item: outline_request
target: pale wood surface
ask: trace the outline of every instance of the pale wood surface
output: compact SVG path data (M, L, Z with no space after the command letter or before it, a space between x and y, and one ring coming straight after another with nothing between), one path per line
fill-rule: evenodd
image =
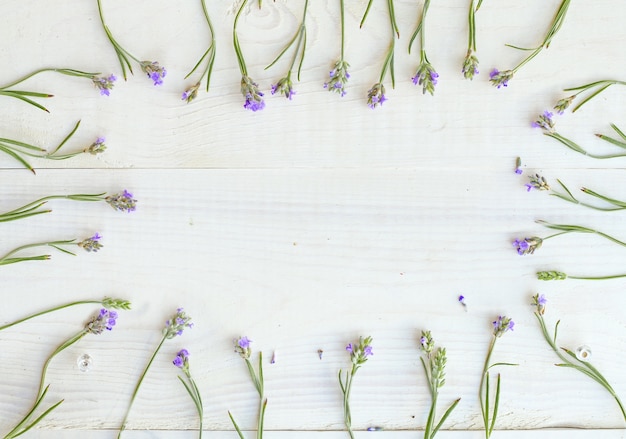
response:
M192 351L191 369L204 396L206 437L235 438L226 412L231 409L244 429L254 428L257 400L243 363L232 350L231 339L245 333L268 360L276 352L276 364L266 364L267 438L344 438L337 371L350 365L343 346L363 335L374 336L374 356L356 375L352 404L355 429L383 426L376 439L418 437L427 417L429 397L418 356L418 331L427 328L448 351L447 379L440 404L463 398L438 437L445 439L483 437L477 391L493 318L503 313L516 319L516 329L498 341L493 360L520 363L516 368L501 368L503 388L497 438L622 438L624 423L614 401L599 385L574 372L553 367L557 359L542 339L529 302L533 293L544 292L550 300L546 318L551 325L561 318L559 344L573 348L585 343L593 349L593 362L626 398L624 281L539 283L533 273L550 268L582 275L626 273L625 249L596 236L571 235L547 241L535 255L520 258L509 244L516 237L549 235L534 219L593 227L625 240L624 213L594 212L524 188L529 173L540 172L555 186L557 177L573 189L583 186L626 200L625 159L598 162L574 153L529 127L534 117L564 95L560 89L606 78L623 79L626 4L613 1L573 2L563 28L548 49L520 71L507 89L495 89L486 81L491 67L510 68L524 55L503 44L537 45L560 1L485 1L477 17L480 76L472 82L463 79L459 70L466 49L466 1L433 1L427 22L428 55L441 77L434 97L424 96L410 81L419 59L405 51L422 2L396 1L401 37L397 45L395 91L387 80L389 101L375 112L365 107L365 92L377 79L389 38L385 2L376 2L363 29L357 29L366 1L347 1L347 50L352 76L346 98L330 95L321 86L339 51L338 5L333 0L312 2L308 19L309 44L302 77L293 102L267 94L267 109L254 115L242 109L237 65L231 46L232 2L209 4L220 44L210 93L187 105L178 96L191 82L182 79L206 47L208 35L198 2L104 0L109 25L122 44L140 57L158 60L169 69L164 86L156 89L140 73L117 85L109 98L101 97L86 80L47 73L26 82L24 89L53 92L49 114L0 96L0 136L51 146L63 138L79 118L83 124L66 150L82 149L98 136L107 136L107 153L59 162L34 161L36 177L0 155L0 181L4 189L0 211L6 211L45 195L130 190L139 200L137 212L125 215L100 204L51 201L52 214L1 225L0 253L30 242L88 237L98 230L105 246L98 254L53 255L52 260L0 267L3 291L2 323L68 301L114 296L131 298L134 310L122 313L114 332L88 337L58 356L49 369L50 400L66 399L29 437L114 437L137 379L160 336L161 327L179 305L186 307L197 327L166 343L144 383L130 417L127 437L193 437L198 419L170 361L182 346ZM98 21L95 2L24 2L0 2L2 85L41 66L121 73ZM7 431L32 404L42 363L55 346L80 329L96 307L82 305L1 332L0 431ZM240 22L240 36L251 75L266 89L284 74L285 65L263 70L296 29L303 2L265 1L261 12L253 6ZM558 119L558 130L597 152L607 148L592 135L623 123L625 90L615 86L577 112ZM79 372L75 360L87 352L95 361L88 373ZM525 175L513 174L515 156L523 157ZM467 311L455 301L459 293L467 296Z

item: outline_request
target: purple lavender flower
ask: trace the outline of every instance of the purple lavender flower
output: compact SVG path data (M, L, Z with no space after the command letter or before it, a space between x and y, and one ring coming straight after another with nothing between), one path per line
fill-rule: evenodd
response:
M350 342L346 347L346 351L350 354L352 363L357 366L359 366L367 361L367 357L373 355L372 347L371 346L372 338L370 337L365 338L360 337L358 345L354 345Z
M102 237L96 232L93 236L77 243L77 245L83 249L88 252L96 252L104 246L99 242Z
M515 247L518 254L521 255L533 254L535 250L541 247L543 240L538 237L534 237L530 238L525 238L522 240L517 239L513 242L513 246Z
M428 61L423 61L419 66L415 75L412 80L415 85L422 85L424 95L427 91L432 95L434 95L435 86L437 85L439 75Z
M245 99L244 108L250 110L254 112L259 111L265 108L265 103L263 99L264 94L259 90L258 84L253 81L249 76L243 75L241 81L241 93Z
M536 128L540 128L544 130L549 132L553 132L554 128L553 113L546 110L542 114L538 116L537 120L532 122L532 127Z
M163 331L164 336L169 339L182 335L185 328L192 328L194 323L191 323L191 317L186 314L183 308L178 308L176 313L171 319L167 320Z
M192 101L197 97L199 88L200 86L200 82L199 82L194 85L190 87L182 93L182 100L187 101L185 102L189 103Z
M515 324L513 320L505 316L499 316L498 319L492 322L494 329L494 334L496 337L500 337L509 330L513 330Z
M92 80L94 84L100 91L100 95L110 96L110 90L114 88L114 83L117 79L115 75L112 74L107 77L103 77L93 76Z
M243 359L249 359L251 355L251 349L250 345L252 341L247 338L247 336L243 336L238 339L234 339L235 352L239 354Z
M88 147L83 150L83 152L95 155L102 153L106 150L105 139L104 137L98 137L96 141L94 142Z
M176 356L173 361L173 364L177 367L183 369L188 368L188 362L189 352L185 349L181 349L176 355Z
M491 83L499 89L503 86L506 87L508 86L508 82L513 78L515 72L512 70L506 70L501 72L495 68L490 72L490 79Z
M545 314L546 303L547 305L547 300L543 294L539 295L540 294L535 294L533 297L533 301L532 305L536 306L537 310L537 312L541 315Z
M541 191L550 190L550 187L545 178L537 174L529 176L530 182L524 185L526 186L528 192L534 189Z
M566 109L571 105L573 101L576 97L576 95L573 95L566 98L560 99L553 108L556 110L559 115L563 115Z
M276 84L271 85L271 94L273 95L277 93L284 95L287 99L292 100L292 97L297 93L293 89L293 84L289 76L280 79Z
M158 62L154 61L155 62L147 61L142 61L140 64L142 71L153 81L155 86L163 84L163 80L167 73L166 69L164 67L160 66Z
M335 63L335 68L329 72L330 80L323 85L328 91L340 94L341 97L345 96L347 92L346 92L345 88L349 78L351 77L347 70L350 64L342 60L340 60Z
M472 80L474 76L479 74L478 67L479 62L472 49L469 49L465 58L462 69L462 72L465 78Z
M519 175L521 175L523 172L523 170L519 167L517 167L514 172Z
M370 108L374 109L378 106L382 106L382 105L387 99L385 96L385 89L383 83L375 83L372 87L367 93L368 99L367 103Z
M123 192L113 195L105 197L105 201L116 210L121 211L131 212L136 210L136 206L137 200L133 199L133 194L125 190Z
M117 311L110 311L104 308L102 308L97 315L90 320L85 326L85 330L90 333L97 334L101 334L105 330L111 331L116 324L116 320L118 316Z

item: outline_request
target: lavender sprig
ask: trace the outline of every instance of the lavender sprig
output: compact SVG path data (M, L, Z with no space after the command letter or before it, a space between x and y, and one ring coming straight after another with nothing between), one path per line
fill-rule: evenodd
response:
M550 190L550 195L571 203L589 208L600 211L620 211L626 209L626 202L605 196L585 187L579 188L582 192L605 202L610 206L599 206L583 202L576 198L573 194L561 180L557 179L557 181L565 193L560 192L550 187L545 180L545 178L541 177L536 173L536 178L531 177L531 183L529 183L531 189ZM536 183L537 178L541 180L542 183ZM537 187L543 183L543 188Z
M293 37L290 41L278 55L265 69L266 70L273 66L287 51L295 42L295 50L286 76L280 79L276 84L272 85L271 93L273 94L278 93L284 95L287 99L291 100L293 96L296 92L293 89L293 84L291 78L292 72L298 56L300 57L297 72L297 78L300 82L300 76L306 49L306 17L309 1L305 0L303 11L302 21L298 29Z
M254 82L252 78L249 78L244 56L241 48L237 32L237 24L242 12L248 1L249 0L244 0L236 13L233 25L233 43L239 66L242 77L241 80L241 92L245 100L244 104L244 108L254 112L259 111L265 108L265 102L263 98L264 94L260 90L257 83Z
M178 374L178 378L185 388L193 401L199 416L199 433L198 438L201 439L203 430L203 405L200 392L191 374L189 367L189 353L186 349L182 349L177 354L172 363L184 372L185 380Z
M90 319L82 330L68 339L56 348L49 356L45 362L42 371L37 395L35 402L30 410L14 428L4 436L4 439L13 439L25 433L36 425L61 404L65 400L61 400L49 407L41 414L37 418L33 419L35 413L44 400L50 385L45 384L47 371L50 364L54 357L83 338L86 334L94 334L98 335L106 330L110 332L116 324L117 312L102 308L99 313Z
M103 90L110 90L113 86L115 79L114 75L110 75L107 79L99 77L100 73L91 73L73 69L63 68L43 68L35 71L19 79L1 87L0 88L0 95L16 98L36 107L49 113L49 109L30 98L49 98L55 96L51 94L10 89L15 86L38 74L46 72L54 72L69 76L86 78L92 80L95 86L101 90L101 95ZM107 95L110 93L103 93Z
M252 352L250 345L252 341L246 336L244 336L234 340L234 344L235 350L245 362L251 379L259 395L259 405L257 421L257 439L262 439L264 430L264 418L268 400L264 395L264 383L262 363L262 352L259 351L258 372L255 371L250 359ZM240 439L244 439L243 434L230 411L227 412L235 429L239 435Z
M420 35L420 63L415 75L412 79L412 82L416 85L421 85L424 93L428 92L433 96L435 88L437 84L439 75L428 60L425 48L425 20L430 4L430 0L425 0L421 15L416 29L409 42L409 53L414 42L417 36Z
M466 56L463 63L462 72L465 78L468 79L473 80L474 76L479 74L478 67L479 62L476 56L477 47L476 44L476 30L475 15L483 1L479 0L477 5L475 0L470 0L469 14L468 19L469 28L468 35L468 48Z
M543 130L543 134L549 137L553 138L574 151L589 157L597 159L608 159L620 157L626 157L626 153L620 153L604 155L599 155L590 153L582 147L573 141L559 134L555 129L555 124L553 118L553 113L545 110L531 125L535 128L539 128ZM596 136L623 149L626 149L626 142L600 134L596 134ZM623 140L626 140L626 135L615 125L611 123L611 126Z
M0 214L0 222L5 222L17 220L29 217L52 212L52 209L41 209L48 201L60 199L67 200L93 202L105 201L115 209L129 212L135 210L136 200L132 199L132 194L125 191L120 193L106 196L106 193L90 194L52 195L40 198L27 204L12 210Z
M76 239L68 240L44 242L29 244L18 247L12 250L0 258L0 266L7 265L20 262L46 260L52 259L50 254L31 256L15 256L24 250L40 247L51 247L61 252L71 255L76 256L76 254L64 247L68 247L76 245L88 252L96 252L104 246L100 242L101 236L97 233L92 236L81 241L77 241Z
M563 0L557 11L550 27L542 42L538 47L530 49L507 44L507 46L520 50L528 51L532 51L528 56L512 69L503 71L501 72L496 69L493 70L490 75L490 80L493 85L499 88L502 86L507 86L509 82L517 72L521 68L535 57L544 49L548 48L553 38L563 25L567 11L572 0Z
M210 80L214 64L216 51L216 41L214 29L207 9L205 0L201 0L202 9L209 28L211 41L208 48L190 72L183 78L186 79L194 73L206 58L207 61L204 69L199 81L187 89L182 95L182 99L188 103L195 99L197 96L203 77L206 76L206 92L209 91Z
M610 385L604 376L589 362L578 359L575 353L565 347L557 348L557 333L560 320L555 324L553 335L549 334L547 328L544 318L547 300L544 295L535 294L532 298L532 304L535 308L534 314L540 326L544 338L548 344L562 362L554 365L561 367L570 368L576 370L594 380L608 391L615 400L618 405L625 422L626 420L626 412L623 404L615 391ZM562 351L566 354L565 356Z
M614 85L626 85L626 81L610 80L599 80L581 86L563 89L566 91L576 91L576 93L565 98L560 99L554 107L554 108L559 114L563 114L565 110L569 107L578 96L579 94L594 90L590 95L586 97L572 109L572 113L576 111L589 101L611 86Z
M340 6L341 32L341 54L339 60L335 62L334 68L329 73L330 78L328 82L324 83L324 86L328 91L337 93L343 97L347 93L345 89L350 75L348 72L349 64L345 59L345 0L339 0Z
M63 305L58 306L26 316L10 323L0 326L0 331L11 327L37 317L60 310L79 305L88 304L98 304L108 309L115 309L128 310L132 307L130 301L124 299L120 299L105 297L101 300L84 300L71 302Z
M498 374L494 401L492 410L490 407L490 378L489 371L492 367L499 366L515 366L518 364L508 363L496 363L490 364L491 357L497 340L499 338L507 332L513 330L514 324L513 320L505 316L499 316L493 323L493 336L487 352L480 383L479 390L479 397L486 439L490 437L494 428L498 412L501 388L501 375Z
M134 389L125 415L118 432L117 439L121 438L122 433L125 429L129 415L141 385L149 369L162 346L166 340L182 335L186 328L192 328L191 318L186 313L183 308L178 308L176 312L171 319L167 320L162 330L162 337L144 369Z
M626 277L626 274L609 275L601 276L579 276L569 275L563 272L557 271L551 270L553 271L543 271L537 272L537 276L538 280L548 281L553 280L564 280L568 278L578 280L608 280L613 279L622 278Z
M437 348L435 351L435 345L430 331L423 331L420 340L420 349L422 353L420 358L429 386L431 397L431 405L426 425L424 431L424 439L433 439L445 421L459 403L461 398L456 399L448 408L437 424L435 426L436 408L439 390L445 383L445 367L447 360L445 348Z
M0 138L0 151L8 155L17 161L34 174L36 173L34 169L28 161L26 157L31 157L52 160L64 160L86 153L94 155L104 152L106 148L104 144L104 138L99 138L93 143L82 150L66 154L57 154L67 141L73 136L80 126L81 121L79 120L67 136L50 152L45 149L38 146L15 140L6 138Z
M387 0L388 10L390 22L391 33L392 33L390 45L385 59L383 63L380 76L379 81L372 86L368 91L367 96L367 103L370 108L374 109L379 106L381 106L387 99L385 95L385 88L383 84L387 72L389 69L392 83L392 88L395 88L394 57L396 35L399 39L399 31L396 21L393 0ZM362 27L370 9L373 0L369 0L367 7L361 22L361 27Z
M102 8L101 0L97 0L98 9L100 20L107 37L115 51L122 70L123 75L125 82L127 79L127 73L126 68L133 75L131 60L135 61L140 67L143 72L153 81L155 86L162 84L167 72L165 68L159 65L159 63L155 61L142 61L125 49L116 41L107 25L106 26Z
M350 395L354 377L359 368L364 364L373 353L371 344L373 338L369 336L365 338L360 337L358 345L350 343L346 346L346 350L350 355L352 366L351 370L345 372L345 379L342 375L342 370L339 370L338 378L343 397L343 401L344 423L351 439L355 439L352 429L352 420L350 406Z

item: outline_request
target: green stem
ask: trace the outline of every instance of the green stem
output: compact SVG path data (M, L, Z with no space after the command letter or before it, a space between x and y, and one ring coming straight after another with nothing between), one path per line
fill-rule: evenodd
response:
M476 40L475 15L476 11L475 4L475 0L471 0L470 4L468 21L469 23L468 51L476 51Z
M487 385L487 389L485 389L485 379L488 375L489 364L497 338L494 336L491 341L488 350L485 360L481 377L479 388L479 397L481 409L483 420L485 426L485 430L486 438L489 439L489 428L488 397L489 399L488 390L488 383ZM483 398L483 393L486 395Z
M74 344L84 337L89 332L84 329L79 332L65 341L52 352L45 362L41 373L40 382L34 405L28 413L5 437L5 439L17 437L27 430L19 431L30 419L34 413L35 409L41 404L43 396L48 388L44 386L47 370L51 361L54 357L65 349ZM44 418L41 416L31 424L27 429L31 427ZM57 407L58 403L53 407ZM49 413L49 409L45 414Z
M622 278L626 277L626 274L621 274L617 275L612 275L604 276L592 277L574 276L568 275L567 277L571 279L584 280L606 280L613 279Z
M140 377L136 385L134 390L127 410L118 433L117 438L121 438L122 433L125 429L128 417L130 413L133 404L136 398L139 389L147 373L155 358L166 339L166 335L163 336L153 353L149 360Z
M0 331L11 327L29 320L46 314L60 310L78 305L87 304L102 304L102 301L98 300L85 300L81 301L77 301L66 304L48 309L47 310L32 314L25 317L17 320L11 323L0 326Z
M395 23L394 13L393 0L388 0L388 8L390 20L392 35L391 43L380 74L379 82L382 84L386 75L388 68L390 71L392 83L392 88L396 87L395 86L394 59L396 26Z
M238 36L236 30L239 18L242 12L248 1L249 0L243 0L242 4L237 12L234 20L233 29L233 43L236 54L238 61L239 66L242 76L248 76L247 69L243 55L241 49L239 42Z
M61 248L60 246L65 245L74 244L76 240L68 240L64 241L58 241L38 243L30 244L21 246L14 249L0 258L0 266L19 262L29 260L45 260L50 259L50 255L44 255L32 257L16 258L10 258L15 254L23 250L31 248L40 247L44 247L48 246L69 254L74 255L75 254L67 250Z
M344 55L345 35L345 7L344 0L340 0L340 4L341 34L341 60L343 63L344 59Z

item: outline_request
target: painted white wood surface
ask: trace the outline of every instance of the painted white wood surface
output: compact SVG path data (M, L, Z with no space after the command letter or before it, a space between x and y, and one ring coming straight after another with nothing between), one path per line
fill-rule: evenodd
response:
M440 437L480 437L480 411L476 395L493 319L503 313L516 319L516 330L498 341L494 359L521 364L504 370L498 437L623 437L623 422L614 401L596 384L575 373L552 366L556 359L541 337L528 300L538 290L549 296L548 323L561 319L560 339L563 346L590 345L594 362L621 395L626 395L624 281L539 283L534 272L545 268L590 275L624 272L624 249L594 236L567 236L548 241L535 255L519 258L509 243L516 237L549 234L533 220L586 225L626 239L622 213L593 212L523 188L529 173L540 172L554 184L557 177L574 189L583 185L618 198L626 198L625 159L597 161L575 154L528 126L535 116L564 95L559 89L609 77L622 80L625 5L607 0L572 4L564 26L549 48L521 71L507 89L496 90L486 81L491 67L510 68L524 55L503 44L536 45L560 1L484 2L477 18L481 75L471 83L459 74L466 43L466 1L433 1L427 23L428 55L441 76L435 96L424 96L410 81L419 60L405 51L421 3L396 2L401 35L396 58L397 84L383 108L372 111L365 104L366 90L377 80L388 37L385 2L376 2L363 30L357 26L366 1L348 1L347 57L353 68L348 95L342 99L321 88L339 51L338 5L333 1L312 2L308 19L309 43L302 79L293 102L269 95L265 111L254 114L243 111L236 60L231 48L232 2L209 5L218 32L218 53L211 91L187 106L178 96L190 83L182 79L205 49L208 35L198 2L135 1L104 0L109 25L121 43L142 58L157 59L169 69L164 86L156 89L139 73L102 98L86 80L45 74L27 81L28 89L53 92L48 114L2 96L0 103L0 136L47 145L57 143L80 118L82 127L66 150L81 149L103 134L109 148L104 155L52 163L34 160L36 177L0 156L1 212L48 194L131 190L139 200L138 211L127 216L100 204L54 202L52 214L2 225L0 253L31 241L85 237L100 231L105 246L98 254L54 255L51 261L2 267L2 322L67 301L111 295L131 298L134 310L122 313L115 332L86 338L59 356L50 368L51 400L66 399L31 437L113 437L138 376L160 336L164 321L181 305L192 315L197 327L166 344L145 381L129 419L129 428L128 437L192 437L198 419L170 361L182 346L192 351L192 369L205 398L205 426L216 437L234 437L226 412L232 410L244 429L253 429L257 402L244 365L231 348L232 337L247 334L268 359L276 351L276 364L266 364L267 438L344 437L340 396L335 374L350 363L343 346L361 335L373 335L375 355L358 374L353 393L354 428L384 427L378 438L414 437L426 420L429 401L416 347L420 329L431 329L437 341L448 349L447 385L442 389L441 404L463 397ZM39 67L64 67L118 73L115 56L100 29L95 2L22 2L1 2L0 54L3 84ZM43 360L56 345L79 329L95 308L84 305L1 332L0 431L6 431L31 406ZM263 70L296 28L303 2L265 1L261 12L253 6L240 22L240 36L251 74L265 89L284 74L280 67ZM557 120L559 130L593 150L606 148L592 135L624 120L624 91L614 86L581 110ZM95 359L91 371L79 373L75 360L86 351ZM515 156L523 157L525 175L513 174ZM468 298L467 313L455 300L461 292Z

